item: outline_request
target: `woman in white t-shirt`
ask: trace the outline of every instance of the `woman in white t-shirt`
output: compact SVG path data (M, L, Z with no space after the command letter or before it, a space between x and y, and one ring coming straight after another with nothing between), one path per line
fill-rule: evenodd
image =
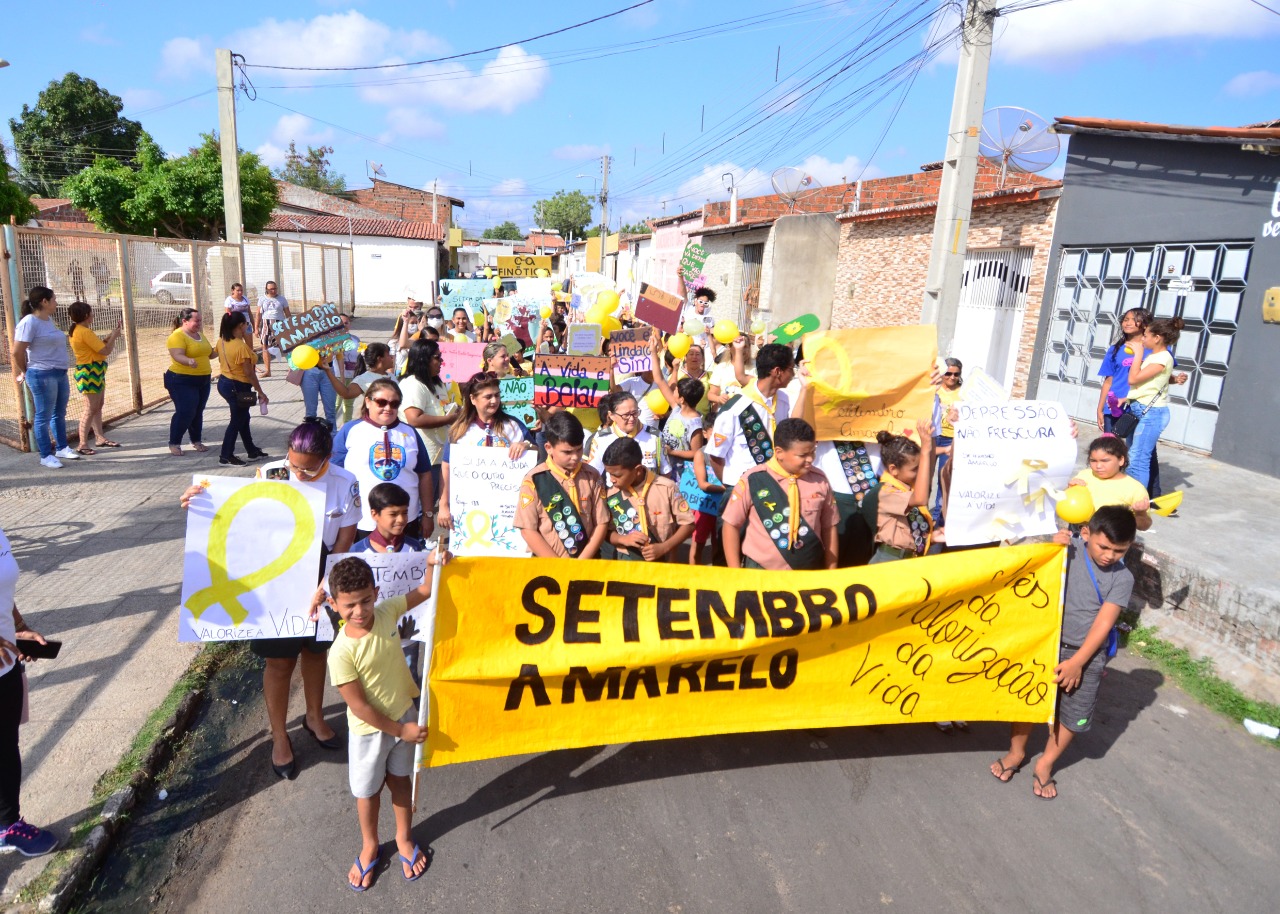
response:
M227 313L239 312L244 314L251 321L251 304L245 296L242 284L237 282L231 286L230 293L224 302L224 307Z
M265 285L265 295L259 298L257 324L254 330L262 345L264 371L259 373L264 377L271 377L272 348L279 354L275 324L290 316L288 302L284 295L278 293L278 285L273 281L268 281Z
M400 381L402 399L400 413L405 422L419 431L427 448L432 464L432 471L435 493L441 493L441 458L447 439L448 427L452 422L451 414L458 406L451 400L449 386L439 377L444 362L437 342L426 340L417 340L409 347L405 375Z
M320 359L319 366L326 374L337 395L342 398L362 398L370 385L377 380L390 377L390 373L395 363L395 357L386 343L375 342L368 344L362 354L364 369L349 380L336 374L333 370L331 356Z

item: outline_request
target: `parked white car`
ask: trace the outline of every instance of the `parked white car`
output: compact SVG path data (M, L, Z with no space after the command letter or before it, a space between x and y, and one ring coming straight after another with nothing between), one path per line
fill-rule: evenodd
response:
M188 302L193 300L193 280L192 273L174 270L158 273L150 282L151 293L162 304L170 304L176 301L184 301Z

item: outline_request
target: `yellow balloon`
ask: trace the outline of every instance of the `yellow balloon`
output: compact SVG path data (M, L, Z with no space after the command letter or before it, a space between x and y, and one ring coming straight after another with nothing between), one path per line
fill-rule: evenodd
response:
M735 341L740 334L740 330L734 321L727 319L721 319L716 322L711 333L717 341L726 345Z
M601 322L602 332L603 336L607 338L615 331L623 329L620 321L611 315L606 315Z
M1181 504L1185 493L1181 490L1176 490L1151 500L1150 505L1150 511L1155 514L1162 516L1170 516Z
M751 335L758 336L764 334L767 329L767 324L761 319L757 318L750 326Z
M469 341L466 335L461 333L453 333L453 341L456 343L465 343L469 342Z
M496 293L498 291L502 288L502 282L501 278L495 277L493 279L493 287Z
M671 336L667 342L667 349L675 359L681 359L686 355L692 344L692 340L688 334L682 332Z
M549 272L543 268L539 268L535 270L535 276L539 278L545 278L549 276Z
M592 305L587 311L585 317L587 323L602 324L605 317L607 317L609 312L598 302Z
M660 390L655 389L648 392L645 396L645 402L657 417L665 416L670 409L670 404Z
M550 318L553 310L551 305L545 303L540 310L540 316L544 319Z
M306 370L315 367L319 361L319 353L311 346L304 344L292 349L291 356L292 364L299 369Z
M482 275L486 278L493 278L493 273L490 267L485 267Z
M619 306L620 298L616 291L607 289L597 294L595 301L595 305L604 307L606 313L611 313Z
M1089 490L1083 485L1070 486L1056 504L1056 513L1061 519L1070 524L1082 524L1087 523L1094 513L1094 504Z

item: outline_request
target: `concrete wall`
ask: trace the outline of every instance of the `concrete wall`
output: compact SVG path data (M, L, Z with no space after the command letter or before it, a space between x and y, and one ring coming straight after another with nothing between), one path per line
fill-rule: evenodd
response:
M438 277L437 242L432 241L355 235L354 240L353 263L356 304L366 306L404 302L408 294L423 301L430 298ZM295 240L345 246L346 237L319 234L272 232L282 240ZM284 273L290 274L289 264L285 264Z
M712 308L717 319L724 318L739 322L743 292L742 283L742 247L751 244L767 244L771 230L767 227L732 233L703 236L701 243L709 254L703 271L709 288L715 291L717 299ZM764 267L768 266L769 260L767 247L765 251ZM761 287L764 288L766 278L762 267Z
M832 302L839 249L840 231L834 213L785 215L775 222L766 250L761 285L761 309L763 318L771 328L806 313L814 313L824 327L831 325Z
M671 294L683 294L679 276L679 263L685 247L690 242L701 243L699 231L702 225L701 215L684 221L655 227L651 240L648 275L644 280Z
M1265 289L1280 285L1280 235L1268 235L1263 227L1280 223L1280 207L1273 208L1280 171L1280 158L1247 152L1232 144L1078 135L1071 136L1063 192L1046 286L1055 289L1060 250L1065 246L1253 240L1254 246L1213 442L1213 455L1229 463L1280 477L1280 389L1274 370L1280 350L1280 325L1262 323L1261 305ZM1037 375L1041 356L1038 352L1032 373ZM1049 317L1041 318L1041 339Z

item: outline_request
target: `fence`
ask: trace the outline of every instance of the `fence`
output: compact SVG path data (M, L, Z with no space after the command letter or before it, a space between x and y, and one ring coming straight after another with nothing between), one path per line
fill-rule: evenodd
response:
M103 337L119 325L123 331L110 357L103 416L109 422L165 400L163 376L170 361L165 342L180 307L198 307L204 317L206 337L214 339L232 283L243 282L246 296L255 305L267 282L274 279L295 313L325 302L337 303L350 314L355 302L350 249L251 235L242 245L9 226L0 231L0 275L0 318L7 343L0 355L0 443L28 451L31 410L27 392L14 382L10 351L23 297L33 285L53 288L59 303L54 321L62 330L70 329L67 307L76 300L93 305L93 328ZM85 404L73 390L67 416L68 432L74 435Z

